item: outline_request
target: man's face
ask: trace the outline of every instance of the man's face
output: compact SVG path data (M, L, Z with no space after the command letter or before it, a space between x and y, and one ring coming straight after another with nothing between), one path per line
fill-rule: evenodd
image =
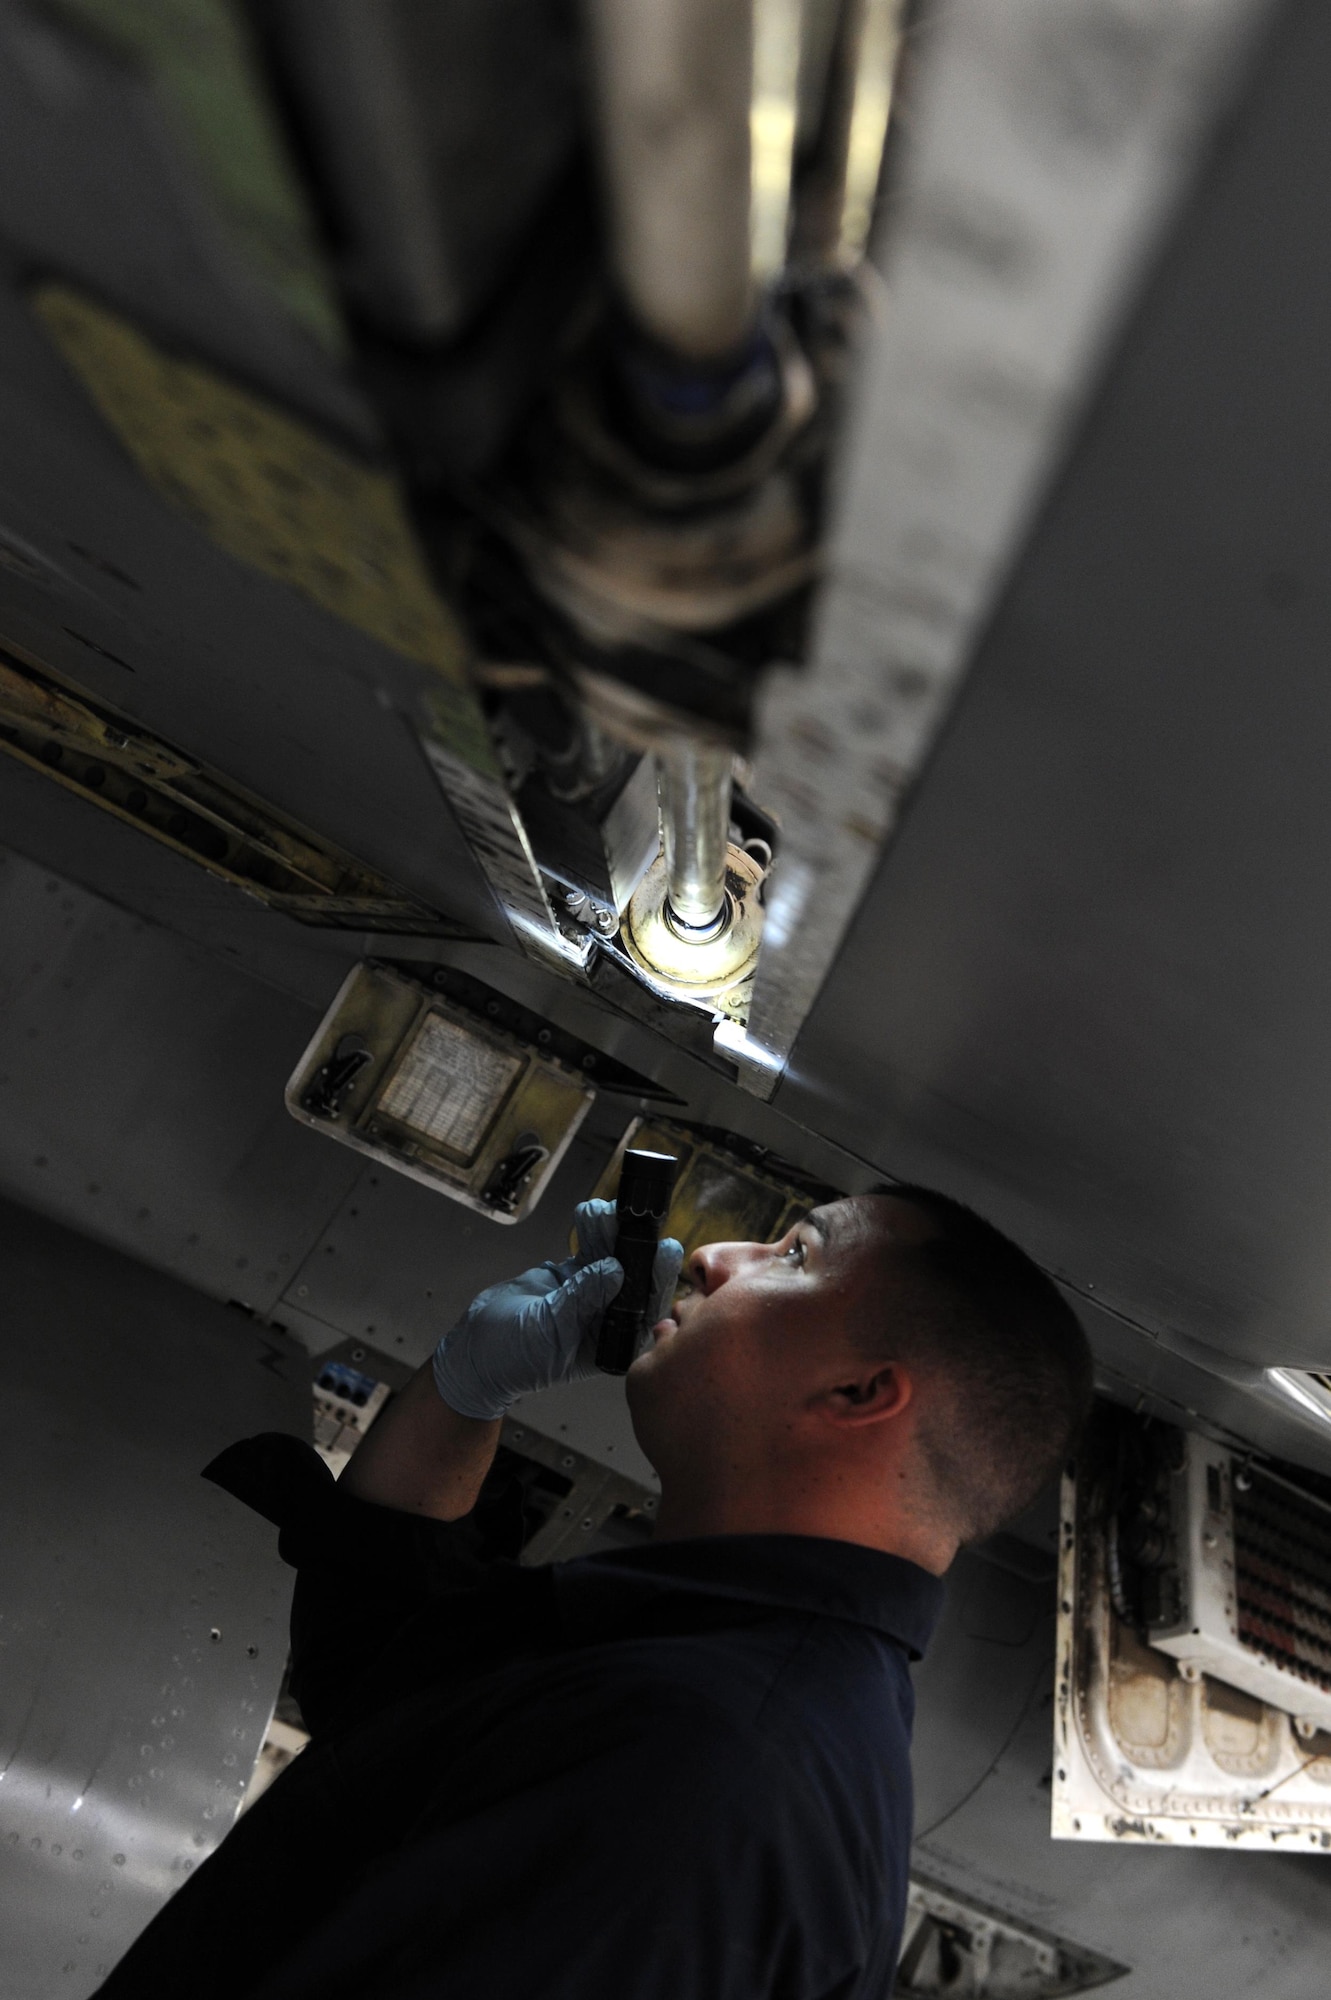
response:
M858 1197L817 1208L776 1243L717 1243L694 1252L685 1271L689 1289L653 1333L653 1346L635 1361L626 1378L630 1407L638 1439L662 1476L717 1448L745 1456L862 1364L850 1335L858 1317L872 1308L887 1279L893 1242L921 1240L934 1226L919 1210L884 1197Z

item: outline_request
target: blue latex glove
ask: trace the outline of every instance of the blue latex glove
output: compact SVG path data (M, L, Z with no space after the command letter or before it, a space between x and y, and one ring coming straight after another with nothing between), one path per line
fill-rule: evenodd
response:
M437 1346L433 1359L434 1381L441 1398L460 1415L486 1420L499 1419L520 1395L594 1374L596 1341L603 1313L623 1285L623 1270L612 1254L617 1224L614 1203L590 1200L576 1208L577 1254L559 1263L549 1262L483 1291ZM684 1258L681 1244L665 1238L657 1248L653 1271L653 1300L646 1323L653 1326L669 1308Z

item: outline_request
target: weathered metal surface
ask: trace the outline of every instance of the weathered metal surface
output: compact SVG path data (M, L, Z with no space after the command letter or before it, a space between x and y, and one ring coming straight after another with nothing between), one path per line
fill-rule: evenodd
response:
M0 1190L208 1291L266 1313L356 1177L358 1162L294 1125L281 1102L285 1075L318 1020L313 1010L234 971L222 961L12 855L0 859Z
M1255 1387L1263 1366L1326 1367L1331 1208L1331 952L1322 920L1331 850L1324 749L1331 723L1327 672L1331 436L1317 382L1331 336L1331 292L1320 250L1331 222L1331 131L1325 117L1331 22L1321 8L1289 7L1105 387L1103 396L985 639L964 696L803 1033L778 1104L894 1172L940 1185L989 1214L1073 1286L1161 1343Z
M924 1663L915 1670L917 1705L914 1741L916 1832L913 1871L934 1885L977 1900L1131 1967L1106 1993L1116 2000L1212 2000L1251 1993L1267 2000L1307 2000L1324 1986L1328 1860L1319 1852L1227 1852L1206 1848L1049 1841L1054 1675L1052 1648L1057 1603L1054 1581L1021 1577L973 1554L963 1554L950 1575L945 1615Z
M1056 2000L1100 1988L1122 1977L1129 1968L968 1896L941 1888L921 1876L910 1878L906 1923L895 1991L903 1997L942 1994L974 1996L974 2000Z
M76 2000L92 1991L164 1899L214 1847L234 1818L271 1713L286 1659L289 1574L276 1559L271 1528L199 1477L200 1468L224 1445L261 1429L309 1430L308 1366L298 1352L236 1313L32 1213L1 1203L0 1284L5 1301L3 1500L6 1530L0 1545L0 1608L5 1670L0 1680L0 1988L9 2000Z
M1326 1853L1331 1850L1331 1731L1300 1733L1290 1714L1197 1669L1185 1677L1180 1662L1144 1643L1114 1610L1109 1575L1104 1471L1087 1452L1064 1482L1059 1569L1052 1829L1057 1839L1185 1847Z
M781 857L768 893L767 933L745 1038L728 1038L752 1087L770 1093L952 702L981 630L1127 310L1141 268L1189 178L1222 99L1236 47L1266 18L1270 0L1190 0L1165 10L1147 0L1091 0L1073 9L1043 0L967 0L938 10L921 43L882 246L887 292L863 358L812 664L774 676L761 701L753 793L783 821Z
M139 728L118 710L93 702L51 676L39 663L0 646L0 750L273 908L307 921L348 929L455 934L459 928L405 892L199 762Z

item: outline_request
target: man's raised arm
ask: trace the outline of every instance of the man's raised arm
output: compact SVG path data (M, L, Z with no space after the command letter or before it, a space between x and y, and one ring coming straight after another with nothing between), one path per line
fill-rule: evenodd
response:
M457 1520L471 1512L495 1456L502 1420L462 1416L443 1401L435 1385L432 1362L427 1362L381 1415L357 1449L341 1478L342 1490L369 1502L446 1521Z
M591 1374L600 1318L623 1284L623 1270L610 1254L615 1228L614 1204L598 1200L580 1205L576 1213L578 1251L564 1262L544 1264L480 1293L455 1327L442 1338L433 1356L375 1423L342 1476L343 1489L361 1500L446 1521L458 1520L472 1510L497 1448L501 1418L519 1396ZM667 1238L658 1248L654 1276L657 1297L663 1312L677 1280L683 1255L681 1246Z

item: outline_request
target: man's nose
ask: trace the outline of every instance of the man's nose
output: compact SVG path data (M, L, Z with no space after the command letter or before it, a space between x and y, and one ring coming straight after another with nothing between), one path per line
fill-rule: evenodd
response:
M745 1259L757 1246L741 1242L722 1242L704 1245L694 1251L688 1260L687 1273L689 1281L695 1290L705 1294L711 1292L734 1275Z

